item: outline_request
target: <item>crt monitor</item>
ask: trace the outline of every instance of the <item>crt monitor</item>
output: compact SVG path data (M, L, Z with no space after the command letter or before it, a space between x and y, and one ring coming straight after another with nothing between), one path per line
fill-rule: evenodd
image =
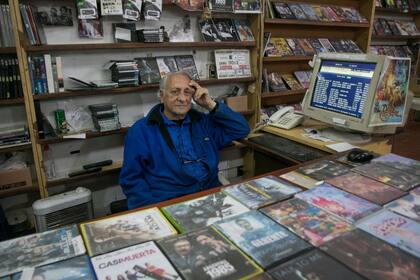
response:
M310 86L305 96L302 106L304 114L312 118L345 130L372 133L384 133L388 128L402 125L407 104L410 64L410 58L394 58L378 55L356 54L342 54L322 53L314 58L313 72L311 78Z

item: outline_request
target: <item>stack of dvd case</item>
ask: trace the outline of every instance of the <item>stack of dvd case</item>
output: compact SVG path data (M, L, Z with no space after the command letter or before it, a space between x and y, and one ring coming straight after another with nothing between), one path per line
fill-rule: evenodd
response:
M138 86L139 84L139 71L136 60L126 60L124 61L111 61L111 65L110 69L112 73L112 80L113 82L117 82L119 87L128 86Z
M0 129L0 146L8 145L12 145L29 142L29 135L27 127L24 125L20 125L22 126L8 127L7 127Z
M137 30L137 35L140 42L150 43L169 42L169 38L167 32L166 33L163 26L159 28L149 29L143 29Z
M119 121L119 116L118 109L116 104L105 103L103 104L88 105L92 115L92 119L95 127L98 131L102 132L120 129L121 125Z

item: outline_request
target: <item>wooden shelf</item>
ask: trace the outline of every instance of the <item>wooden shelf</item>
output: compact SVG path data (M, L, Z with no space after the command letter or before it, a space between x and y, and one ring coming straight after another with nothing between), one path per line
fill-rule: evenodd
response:
M223 48L248 48L255 47L256 44L255 41L251 42L233 41L231 42L176 42L154 43L109 43L87 44L60 44L52 45L30 46L25 46L25 50L28 52L39 52L68 51L78 51L101 50L105 50L114 49L118 50L125 49L165 49L188 48L202 48L206 49Z
M118 173L120 172L122 166L122 162L116 162L111 165L103 167L101 171L72 177L67 177L58 179L50 180L46 183L47 188L60 185L66 184L73 183L84 180L94 178L100 176L108 175Z
M34 100L42 100L59 99L71 97L82 96L102 95L107 94L119 94L134 93L145 90L151 89L155 89L159 88L159 84L149 84L147 85L142 85L135 87L107 88L109 89L94 89L71 91L67 91L59 93L45 94L34 95ZM243 83L256 81L254 77L250 77L248 78L220 79L209 79L198 81L201 85L229 84L227 83Z
M29 141L28 143L23 143L19 144L9 145L0 146L0 153L4 153L18 151L24 150L31 149L32 145Z
M3 190L0 190L0 198L10 197L11 196L28 193L31 192L38 192L39 190L39 189L34 182L33 186L24 187L20 187Z
M375 15L378 14L385 15L404 16L410 15L408 16L419 14L420 11L404 11L397 8L388 8L376 7L375 10Z
M24 104L24 99L22 98L14 98L10 99L0 99L0 106L16 105L23 104Z
M288 56L284 57L264 57L263 61L266 62L293 62L304 61L308 61L312 59L314 57L312 56Z
M420 39L420 35L372 35L372 40L390 40L399 41L414 40L418 40Z
M275 105L283 103L291 103L300 101L304 96L306 92L307 88L302 90L289 90L281 92L270 92L262 93L261 98L261 102L263 106L268 106Z
M304 20L288 19L279 19L275 18L277 19L265 19L265 23L268 24L273 24L294 25L300 25L315 26L328 27L332 27L359 28L369 28L369 23L359 23L341 22L337 22L315 21Z
M14 47L0 47L0 54L16 54L16 48Z

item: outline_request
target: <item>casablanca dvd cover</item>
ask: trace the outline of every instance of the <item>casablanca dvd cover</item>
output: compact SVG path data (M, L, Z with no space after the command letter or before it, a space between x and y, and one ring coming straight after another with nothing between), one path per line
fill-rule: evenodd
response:
M284 179L292 183L302 187L306 189L310 189L320 183L320 181L318 181L307 176L301 174L295 171L293 171L280 175L280 178Z
M256 264L212 227L208 227L200 230L184 234L166 238L159 241L158 244L169 258L185 280L211 280L216 279L220 280L229 279L248 279L261 273L263 271Z
M357 227L383 240L388 243L393 245L419 258L420 258L420 223L414 221L392 212L385 210L383 210L369 217L357 225Z
M179 70L178 69L174 56L162 56L160 57L156 57L156 61L159 69L160 75L162 77L163 77L168 73L172 72L176 72Z
M354 271L369 279L392 280L417 280L420 273L420 264L418 259L393 246L392 246L373 236L358 229L355 229L325 244L321 249L328 254Z
M384 155L373 160L372 161L387 165L395 169L401 170L415 175L420 176L420 161L415 160L395 154L391 153L390 154Z
M94 257L91 260L93 266L98 280L140 279L149 280L181 280L181 278L177 272L162 252L152 240L148 242L136 245L105 254Z
M296 194L296 197L324 210L339 217L352 224L376 211L380 210L379 206L368 201L351 194L335 188L325 183L307 191Z
M318 181L323 181L327 179L331 178L345 174L349 172L351 168L345 165L329 160L321 160L314 163L298 168L296 171L306 176L308 176Z
M179 71L183 71L187 73L192 80L196 80L197 81L199 80L199 76L194 59L192 55L178 55L180 56L175 56L175 58Z
M163 207L161 210L177 229L181 232L188 232L208 226L218 221L243 213L249 211L249 209L236 200L221 192L217 192L206 196Z
M248 182L244 182L239 184L227 187L222 190L222 192L228 195L237 200L247 207L251 209L256 209L263 206L274 202L274 200L268 195L264 193L258 191L251 186Z
M418 222L420 222L420 191L418 195L414 192L411 192L411 193L386 205L385 207L390 210L394 212L409 218Z
M273 268L268 271L276 280L301 280L306 279L335 280L339 277L342 280L362 280L363 278L354 272L319 250L316 249L297 257L287 262Z
M303 239L315 246L319 246L353 229L353 227L340 219L300 199L295 198L269 206L262 209L260 211L282 225L286 227Z
M214 227L234 243L238 247L255 261L259 265L264 268L268 268L289 258L298 253L311 247L308 243L304 241L274 221L257 211L251 211L242 214L214 224Z
M140 79L141 84L158 84L161 78L159 68L155 57L141 57L139 58L135 58L136 61L139 69L139 73Z
M400 197L406 194L402 191L397 189L354 172L349 172L349 173L333 178L326 180L326 184L327 183L336 187L365 199L369 201L379 205L383 205Z
M82 238L77 228L77 225L73 225L40 233L33 234L1 242L0 245L0 259L2 260L0 264L0 276L10 275L16 272L22 271L23 268L39 266L48 264L71 258L85 253L85 249Z
M157 207L117 216L92 222L82 223L80 226L85 242L89 256L94 256L106 253L129 246L147 241L160 239L164 237L177 234L175 230L162 214Z
M353 171L354 171L368 177L372 178L381 182L397 188L404 191L407 191L419 185L420 185L420 177L413 174L402 171L377 162L372 162L369 164L364 165L354 168Z

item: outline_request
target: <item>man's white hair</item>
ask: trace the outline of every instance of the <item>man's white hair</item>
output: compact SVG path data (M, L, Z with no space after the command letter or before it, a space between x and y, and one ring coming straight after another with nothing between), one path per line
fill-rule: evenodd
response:
M176 72L170 72L160 79L159 85L159 89L157 94L158 98L160 98L166 87L168 79L169 81L171 77L181 75L191 79L190 75L187 72L183 71L178 71Z

